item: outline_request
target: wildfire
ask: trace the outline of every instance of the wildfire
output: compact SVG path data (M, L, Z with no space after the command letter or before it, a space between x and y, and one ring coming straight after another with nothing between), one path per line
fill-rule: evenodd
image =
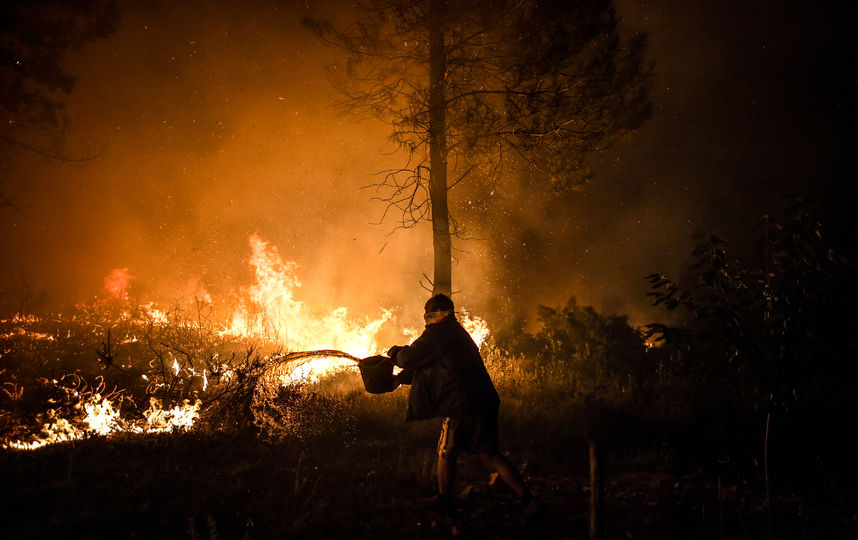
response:
M163 311L155 306L154 302L150 302L140 307L147 318L153 323L163 325L169 324L170 321L168 315Z
M201 406L212 386L233 384L234 369L214 352L195 365L188 352L151 338L151 334L191 328L194 336L203 336L199 321L191 322L182 316L179 308L164 310L152 302L135 305L127 294L132 277L126 268L115 268L104 279L104 289L112 299L119 300L119 311L105 318L118 304L103 300L78 307L79 312L70 319L50 321L23 314L0 322L7 331L0 333L0 338L12 342L24 340L49 342L61 346L71 339L74 326L68 329L66 339L36 330L62 328L62 324L75 324L87 329L78 335L90 335L101 342L101 348L96 351L107 369L117 357L116 346L124 351L141 345L137 333L146 336L147 349L158 361L129 356L124 369L141 360L160 367L142 376L149 394L168 387L167 378L182 380L187 389L195 379L196 389L189 395L202 397L170 408L153 398L142 419L128 420L120 416L120 405L103 396L99 387L88 393L73 392L77 403L66 417L50 409L38 435L28 442L5 442L4 448L35 449L49 444L114 433L153 433L190 429L198 417ZM376 317L353 317L344 306L328 309L311 308L297 297L302 284L297 277L295 263L283 261L275 247L254 234L249 239L251 253L250 262L256 281L245 289L225 324L213 323L211 335L269 346L278 351L262 358L270 366L264 379L273 386L313 382L357 366L356 359L382 354L391 343L379 343L382 330L389 332L395 322L394 310L382 309ZM458 317L479 347L489 334L486 321L462 311ZM184 292L199 302L211 303L211 298L199 279L189 281ZM13 378L4 383L3 389L10 399L20 399L24 388ZM417 328L401 328L401 342L410 343L421 334ZM4 350L0 358L15 349Z
M41 340L54 341L55 337L52 335L40 332L28 332L21 328L17 328L12 331L4 334L0 334L0 339L10 339L18 337L25 337L28 339L36 341Z
M164 410L159 400L151 398L149 407L143 414L146 420L133 422L122 419L118 408L106 398L97 393L75 405L75 409L79 411L80 417L71 420L58 416L54 410L48 411L50 422L44 424L40 435L28 442L12 441L2 447L24 450L32 450L51 444L76 440L95 435L104 436L119 433L158 433L189 429L199 415L200 400L191 405L187 399L183 405Z
M160 401L154 398L150 398L150 407L144 413L147 423L147 427L143 430L148 433L155 432L170 432L176 430L186 430L191 428L199 415L199 409L201 404L200 400L195 401L192 405L188 400L184 400L183 405L179 405L167 410L163 409Z
M225 333L248 338L260 339L279 344L287 351L308 351L320 349L336 349L357 357L368 357L379 353L382 349L376 341L379 330L394 317L391 311L383 310L377 318L358 319L351 317L346 307L338 307L326 313L312 313L305 303L296 298L296 291L302 285L296 275L297 265L293 262L283 262L276 248L256 235L252 235L249 240L252 253L250 263L254 270L257 282L248 289L248 298L234 312ZM306 361L293 366L293 371L280 375L284 383L316 381L321 378L355 366L353 361L340 358L323 357Z
M465 329L471 336L478 348L484 343L489 334L489 329L486 321L478 317L472 316L466 311L462 310L460 322Z
M252 235L249 240L252 253L250 263L255 272L256 283L248 289L249 303L245 302L235 311L225 332L233 335L273 341L280 344L288 351L308 351L320 349L336 349L357 357L367 357L382 353L385 348L376 341L382 326L394 319L392 310L383 310L377 318L356 319L349 316L347 308L341 307L320 315L312 313L304 303L296 298L296 291L302 285L296 274L297 265L293 262L283 262L276 248L256 235ZM280 375L284 383L313 382L332 374L355 366L353 361L341 358L316 358L292 366L292 371ZM461 322L479 347L489 334L487 322L462 311ZM420 334L415 328L406 328L401 331L409 344Z
M211 304L213 300L211 295L205 287L201 278L191 278L186 284L182 296L188 298L194 299L201 302Z

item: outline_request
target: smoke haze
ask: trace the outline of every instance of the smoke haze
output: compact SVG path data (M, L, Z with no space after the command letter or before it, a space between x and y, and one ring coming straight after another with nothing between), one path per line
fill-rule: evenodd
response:
M124 2L118 32L69 55L66 66L80 80L66 105L78 125L68 141L81 154L104 150L100 158L74 167L20 152L6 166L4 188L25 203L23 211L1 210L0 302L5 313L30 308L60 308L104 294L104 278L119 267L133 276L128 293L137 298L167 301L207 291L214 298L230 298L253 281L248 240L254 232L277 248L282 259L297 262L303 301L373 316L383 307L398 307L406 324L415 325L426 293L419 282L432 268L430 227L392 233L394 221L376 225L384 209L364 187L376 181L373 173L401 163L386 140L387 125L334 114L324 68L337 56L297 24L306 15L343 20L345 11L329 7L323 12L302 2L154 2ZM799 22L781 10L775 19L738 1L711 7L668 8L668 1L641 4L625 0L617 4L625 32L648 32L654 69L653 90L654 116L634 139L591 158L595 181L583 191L555 195L537 178L510 178L491 195L457 187L451 197L460 203L457 218L471 225L473 239L459 242L453 280L457 304L494 322L513 319L532 329L536 304L560 305L572 296L607 313L629 314L636 325L663 317L647 304L645 275L658 271L676 274L692 246L692 233L706 231L742 236L772 201L800 193L809 183L829 181L833 173L819 168L837 150L823 144L837 136L841 110L822 100L842 83L831 62L818 59L838 46L842 37L821 7ZM790 85L814 69L815 87Z

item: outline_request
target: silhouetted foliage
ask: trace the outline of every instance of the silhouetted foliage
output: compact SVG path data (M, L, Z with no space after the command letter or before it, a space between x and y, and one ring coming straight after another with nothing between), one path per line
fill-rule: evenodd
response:
M66 135L73 122L64 114L64 99L74 88L77 79L62 66L65 55L94 40L106 37L115 31L118 20L118 6L114 0L81 1L41 0L36 2L6 1L0 3L0 130L0 165L10 150L26 150L57 161L84 161L96 157L94 153L69 152L65 147ZM15 206L14 196L0 192L0 206Z
M648 336L661 341L668 350L682 351L684 364L690 372L734 395L740 404L761 414L778 413L780 433L789 433L791 453L812 452L811 458L847 447L841 438L854 429L855 419L839 416L854 407L851 387L858 372L855 360L858 354L855 338L858 324L853 305L856 291L855 270L850 261L836 252L829 243L821 210L805 199L798 199L779 217L767 215L760 220L754 255L746 260L731 254L727 241L711 235L693 251L691 269L695 284L680 284L661 274L648 275L655 304L685 311L688 318L683 327L649 324Z
M77 79L65 71L61 64L64 55L95 39L104 38L114 31L118 15L116 3L112 0L96 2L45 0L37 2L3 2L0 6L0 36L2 51L0 58L0 105L6 130L11 126L39 126L60 127L64 120L61 115L63 106L62 95L71 93Z
M561 418L569 418L564 428L564 437L569 447L587 441L612 463L612 468L620 461L630 459L642 448L646 448L646 460L655 465L674 461L675 448L668 446L663 435L673 423L684 421L688 392L676 392L677 386L686 378L671 378L673 357L646 343L640 330L631 326L626 316L603 315L590 306L579 306L573 296L564 306L553 308L539 306L541 328L537 333L520 335L502 345L520 356L528 371L536 374L530 385L551 411L552 417L545 422L565 425ZM542 408L532 407L534 416ZM559 440L560 434L553 434L552 439Z
M730 365L737 382L754 400L787 410L798 403L824 397L842 369L850 369L842 360L855 353L855 343L848 330L855 329L855 317L845 298L854 298L854 267L828 246L817 209L804 200L797 200L782 219L766 215L759 223L760 237L756 246L756 259L750 262L730 254L727 241L712 235L694 250L692 269L697 280L695 286L683 286L660 274L648 275L656 305L663 304L670 310L681 306L692 318L682 330L655 324L649 326L649 334L662 340L680 343L716 361L722 360ZM719 367L710 365L717 373Z
M450 235L460 233L454 220L451 225L446 192L465 178L483 183L491 189L507 172L524 168L564 189L583 183L590 174L583 162L586 154L607 148L640 125L649 115L649 68L644 60L646 34L639 34L628 40L620 39L617 18L611 0L527 2L496 0L447 1L371 0L358 4L358 21L345 28L335 28L331 23L306 19L303 23L326 43L344 50L346 59L331 71L345 110L390 122L393 129L390 139L409 157L402 167L387 172L375 187L388 212L397 210L400 228L410 228L422 221L432 220L435 244L434 292L451 293Z
M541 349L538 354L544 361L553 360L575 373L582 386L579 391L585 393L593 392L603 394L618 390L629 390L654 379L657 370L654 363L655 357L649 354L641 333L629 325L627 316L603 315L588 306L578 306L574 297L564 306L556 309L540 306L540 319L543 325L535 338Z

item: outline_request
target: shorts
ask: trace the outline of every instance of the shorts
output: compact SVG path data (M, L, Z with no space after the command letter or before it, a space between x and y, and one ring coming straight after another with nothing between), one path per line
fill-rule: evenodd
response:
M493 456L499 454L499 438L497 417L456 417L454 418L445 418L443 424L438 446L439 456L446 458L455 458L463 452Z

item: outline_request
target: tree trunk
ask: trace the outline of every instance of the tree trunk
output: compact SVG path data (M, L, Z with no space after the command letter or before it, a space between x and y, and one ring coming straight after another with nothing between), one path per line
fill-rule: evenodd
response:
M452 290L451 245L448 207L446 125L446 94L445 90L446 54L444 35L445 0L429 0L429 106L430 192L434 258L433 295L441 293L451 296Z
M764 449L764 465L765 487L767 518L767 524L768 534L770 538L773 537L773 521L772 516L773 512L770 486L769 467L769 444L770 430L771 412L768 412L766 418Z
M593 439L589 439L590 486L591 490L590 501L589 526L589 540L598 540L601 538L602 518L602 504L604 485L603 480L602 465L600 461L600 450L598 442Z

